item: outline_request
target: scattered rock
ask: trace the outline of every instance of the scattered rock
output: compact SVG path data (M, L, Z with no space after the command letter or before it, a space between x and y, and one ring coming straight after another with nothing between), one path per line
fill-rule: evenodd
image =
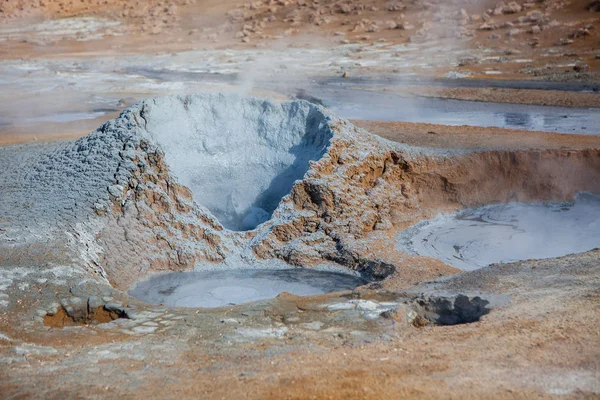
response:
M544 15L541 11L535 10L527 13L526 19L531 22L538 22L543 20L544 16Z
M154 332L158 328L155 326L136 326L132 328L132 331L137 334L149 334Z
M310 330L317 331L321 330L324 324L323 323L323 322L318 321L314 321L309 323L304 323L300 324L300 328L301 327L304 329Z
M356 303L356 308L357 310L366 311L374 311L378 309L379 305L376 303L372 301L364 300L354 300L356 301L352 301L355 305Z
M511 2L507 5L502 8L502 12L505 14L511 14L518 13L522 11L522 6L516 2L512 1L514 2Z
M220 320L221 323L229 325L233 325L240 324L240 323L237 319L231 318L228 318Z
M416 298L413 302L416 311L420 316L429 321L441 325L451 325L474 322L479 320L483 315L489 314L491 307L490 301L477 296L471 297L461 294L453 296L421 296Z
M492 24L486 22L486 23L481 24L477 29L478 30L483 30L481 31L487 30L491 30L489 31L496 29L496 26Z
M398 24L394 21L387 21L385 24L386 28L391 30L396 29L398 28Z
M475 65L479 63L479 59L477 57L473 56L462 56L457 59L458 66L464 66Z
M590 68L588 64L584 63L577 63L573 68L574 71L580 73L589 71Z
M398 24L397 25L397 29L404 30L410 30L414 29L414 26L411 24L407 22L402 22Z
M586 9L591 12L600 12L600 0L595 0L591 2L586 6Z

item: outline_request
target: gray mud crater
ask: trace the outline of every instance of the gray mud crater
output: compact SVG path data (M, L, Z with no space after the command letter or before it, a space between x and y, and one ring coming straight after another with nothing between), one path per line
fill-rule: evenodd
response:
M338 291L351 290L367 282L362 279L352 275L299 268L295 269L271 270L233 270L186 272L177 272L154 276L147 280L139 282L130 292L132 296L147 303L186 307L200 307L211 308L244 303L273 298L283 292L304 296L316 295Z
M398 245L400 249L407 252L436 258L459 269L472 270L496 263L505 263L531 259L538 259L558 257L573 253L585 252L600 246L600 197L587 194L579 194L575 202L565 203L538 204L532 203L514 203L493 205L472 209L466 209L454 214L441 215L432 220L422 222L400 233L398 237Z
M283 103L279 105L257 99L218 95L208 95L203 97L187 97L183 100L176 98L160 98L148 103L142 111L146 129L154 140L160 144L171 170L181 183L190 188L196 202L207 208L225 228L237 231L251 230L269 219L283 197L290 192L295 181L303 178L312 161L320 159L326 152L333 134L327 123L327 118L319 109L304 102Z

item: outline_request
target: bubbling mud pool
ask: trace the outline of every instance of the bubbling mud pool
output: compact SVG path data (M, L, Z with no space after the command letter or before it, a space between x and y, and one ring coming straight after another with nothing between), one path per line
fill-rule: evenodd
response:
M573 253L589 251L600 246L600 197L588 194L579 194L574 202L542 204L528 203L515 203L492 205L471 209L466 209L453 214L442 215L432 220L422 222L398 234L397 246L404 252L436 258L459 269L473 270L495 263L506 263L529 259L538 259L558 257Z
M212 308L238 304L273 298L283 292L287 292L296 295L307 296L347 290L351 290L366 283L362 278L351 275L298 268L299 269L265 270L231 270L188 272L177 272L154 276L147 280L139 282L134 289L130 291L131 295L145 302L155 304L163 304L171 306Z

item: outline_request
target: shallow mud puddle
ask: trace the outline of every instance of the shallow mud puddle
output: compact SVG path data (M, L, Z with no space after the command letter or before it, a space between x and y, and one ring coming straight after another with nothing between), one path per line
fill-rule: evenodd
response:
M494 263L504 263L530 259L552 258L585 251L600 247L600 197L587 194L578 195L576 202L547 204L513 203L487 206L479 208L463 210L457 213L442 215L432 220L422 222L400 233L397 242L401 250L411 253L437 258L455 267L465 270L472 270Z
M84 120L93 120L107 114L109 112L118 110L100 110L102 111L79 112L65 112L54 114L43 115L32 117L21 118L9 120L4 120L0 118L0 126L3 125L9 126L10 125L29 125L41 123L66 123Z
M314 295L346 290L351 290L367 282L358 277L339 273L317 271L299 268L300 269L266 270L232 270L189 272L178 272L159 275L138 283L130 293L134 297L146 302L154 304L165 304L171 306L194 307L220 307L273 298L283 292L304 296Z
M600 109L588 108L574 108L470 101L446 99L405 97L392 94L348 88L321 88L308 89L305 93L321 101L327 107L340 116L347 119L393 121L439 124L457 126L461 125L503 128L576 134L600 134Z

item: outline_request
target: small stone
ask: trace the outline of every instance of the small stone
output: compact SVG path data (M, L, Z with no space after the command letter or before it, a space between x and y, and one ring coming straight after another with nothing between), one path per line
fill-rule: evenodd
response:
M540 21L543 19L544 15L541 11L535 10L527 13L528 20L532 22L535 22Z
M46 308L47 314L53 316L51 315L55 315L57 313L60 306L60 304L56 302L51 302Z
M100 297L96 296L90 296L88 299L88 311L91 313L95 312L98 308L103 306L104 302Z
M574 71L579 73L589 71L590 68L588 64L584 63L577 63L573 68Z
M110 302L112 303L107 303L104 305L104 309L108 311L111 311L119 314L123 314L124 312L123 306L121 303L115 302Z
M43 318L44 317L48 314L46 310L40 309L39 309L35 311L35 315L36 315Z
M504 14L510 14L517 13L522 11L522 6L517 3L513 1L514 2L511 2L502 9L504 10L502 10Z
M356 307L358 310L365 311L373 311L378 309L379 308L379 304L375 302L366 300L355 300Z
M556 20L553 20L547 25L551 28L559 27L561 25L560 22Z
M541 28L537 25L535 25L531 27L530 33L535 34L539 34L541 32Z
M381 313L381 317L392 320L397 323L408 324L408 311L406 306L400 306L400 307L390 310L385 311Z
M386 29L393 30L398 28L398 24L394 21L392 20L385 22Z
M478 30L493 30L497 28L493 25L486 22L486 23L481 24L477 29Z
M124 190L123 186L119 185L113 185L108 187L109 194L116 199L119 200L123 197L123 190Z
M511 37L519 35L522 32L520 31L522 30L514 28L516 29L511 29L507 32L507 36Z
M147 334L152 333L158 328L154 326L137 326L132 329L132 330L134 333L141 334Z
M220 320L221 323L226 324L232 325L233 324L240 324L240 323L237 319L231 318L228 318Z
M462 56L464 57L459 57L457 61L458 62L458 66L464 66L475 65L479 63L479 59L477 57L471 56Z
M314 322L300 324L301 327L308 330L312 330L316 331L321 330L324 324L322 322L318 321L312 321Z
M363 318L367 320L375 320L379 318L380 318L380 312L376 311L367 311L363 313Z
M356 308L356 305L352 303L335 303L337 304L332 304L327 306L327 309L331 311L347 310L351 310Z
M95 211L98 215L102 215L106 214L106 209L107 211L106 205L97 202L97 203L94 204L94 209Z

